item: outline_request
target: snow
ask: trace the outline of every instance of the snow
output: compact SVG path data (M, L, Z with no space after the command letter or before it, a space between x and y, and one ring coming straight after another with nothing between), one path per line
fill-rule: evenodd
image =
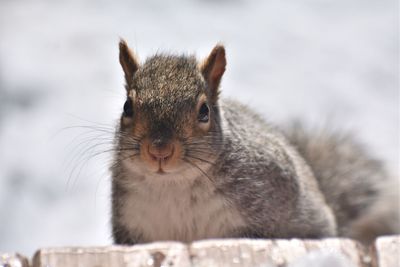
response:
M372 152L383 159L394 174L398 176L399 126L399 74L398 9L396 0L339 0L267 1L245 0L99 1L2 0L0 7L0 251L17 251L30 255L39 247L71 245L106 245L111 243L109 217L110 178L108 171L110 156L105 154L89 159L91 154L110 148L113 127L116 123L124 102L123 76L118 61L117 43L120 37L125 38L142 60L155 52L194 53L204 58L218 41L226 45L228 66L223 82L223 95L236 98L250 105L271 121L281 123L298 116L311 124L329 123L333 128L348 129L356 133ZM95 127L97 131L89 132L89 128L63 128L77 125ZM102 146L92 147L98 141L104 142Z
M291 267L358 267L353 264L345 257L341 253L324 250L315 250L302 257L297 258L293 263L288 266Z

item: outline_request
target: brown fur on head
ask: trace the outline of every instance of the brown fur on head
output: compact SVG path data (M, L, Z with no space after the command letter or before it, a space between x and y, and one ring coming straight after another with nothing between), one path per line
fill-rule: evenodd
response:
M144 64L140 65L124 40L120 41L120 62L125 75L127 94L127 99L121 121L121 131L125 133L120 138L120 145L133 147L137 151L131 161L142 161L150 171L157 173L169 172L178 169L183 165L201 163L205 163L221 137L219 125L219 113L217 104L219 85L226 66L224 46L218 45L214 48L209 57L200 65L193 56L156 55L148 59Z

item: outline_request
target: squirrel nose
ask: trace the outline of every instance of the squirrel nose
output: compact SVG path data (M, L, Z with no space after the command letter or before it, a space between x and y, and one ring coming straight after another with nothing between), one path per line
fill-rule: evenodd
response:
M148 150L149 154L152 156L153 160L159 161L160 160L167 160L172 156L173 152L173 145L171 144L165 144L161 145L155 144L154 143L149 145Z

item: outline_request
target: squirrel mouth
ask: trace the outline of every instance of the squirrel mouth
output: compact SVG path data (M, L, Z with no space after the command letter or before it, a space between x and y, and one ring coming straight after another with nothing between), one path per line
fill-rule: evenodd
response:
M158 169L156 173L159 174L164 174L167 173L163 170L162 165L162 161L164 160L159 160L158 163Z
M167 173L161 168L159 168L156 173L162 175Z
M154 144L148 139L144 139L143 143L140 148L140 156L148 166L152 173L159 175L170 173L170 171L174 171L175 168L180 155L179 153L180 151L178 145L179 145L176 141L165 144L160 145Z

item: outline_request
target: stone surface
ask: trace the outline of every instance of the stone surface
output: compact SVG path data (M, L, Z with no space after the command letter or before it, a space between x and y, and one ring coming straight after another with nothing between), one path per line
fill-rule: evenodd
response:
M400 236L389 236L380 238L368 249L357 242L349 239L337 238L331 238L319 240L283 239L272 240L264 239L222 239L198 241L189 245L177 242L161 242L141 245L129 246L58 248L41 249L35 254L32 267L116 267L176 267L180 266L207 267L233 266L242 267L400 267ZM28 261L23 257L17 254L6 254L2 253L0 259L0 267L28 267Z
M266 267L273 266L285 267L297 263L312 252L316 255L323 255L338 259L348 264L344 266L365 267L369 266L370 262L363 261L366 259L363 250L357 242L347 239L303 240L296 239L284 240L252 240L248 239L232 240L226 239L224 240L213 240L201 241L193 243L189 249L192 260L192 265L197 267L220 266Z
M39 250L35 255L33 262L33 267L72 267L70 266L79 267L110 267L139 267L144 266L153 267L170 266L168 267L180 266L185 267L190 265L190 260L188 256L187 247L181 243L173 242L167 242L163 243L155 243L143 245L131 246L133 247L125 246L95 247L93 248L52 248Z
M377 267L400 267L400 236L389 236L385 237L381 237L376 240L374 250L375 253L374 258L374 265Z

